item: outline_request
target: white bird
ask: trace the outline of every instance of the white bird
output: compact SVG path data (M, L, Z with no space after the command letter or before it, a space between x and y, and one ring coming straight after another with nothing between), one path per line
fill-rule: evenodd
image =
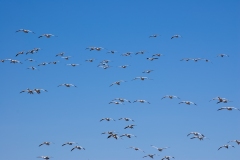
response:
M57 37L59 37L52 34L43 34L37 38L41 38L45 36L47 38L49 38L53 36Z
M53 62L49 62L50 65L52 63L52 64L56 64L60 61L53 61Z
M96 59L88 59L84 61L92 62Z
M34 60L29 58L24 61L29 61L32 62L36 60Z
M166 156L164 157L160 160L165 160L163 159L170 160L172 158L176 159L174 158L176 157L170 156Z
M124 103L126 101L130 103L132 102L128 100L123 98L116 98L112 101L117 100L118 100L122 103Z
M222 107L217 110L217 111L225 109L231 111L234 109L239 110L240 112L240 109L233 107Z
M54 142L44 142L40 144L39 147L43 145L48 145L48 146Z
M155 70L146 70L141 73L150 73Z
M188 105L192 104L196 105L198 104L188 101L181 101L183 102L179 102L179 104L184 103Z
M144 103L149 103L149 104L151 103L145 100L139 99L141 100L137 100L133 101L133 103L137 102Z
M217 55L217 57L229 57L229 55L225 54L221 54Z
M126 68L131 65L122 65L118 67L122 68Z
M171 147L167 147L159 148L155 146L151 145L151 146L161 152L162 151L165 149L169 148Z
M17 60L10 59L6 59L4 60L9 60L10 62L11 63L15 63L13 64L18 63L22 64L23 63Z
M123 80L118 80L120 81L113 82L110 86L110 87L114 85L114 84L119 85L122 83L120 82L127 82Z
M49 156L39 156L36 158L41 158L46 160L50 160L49 159L54 157Z
M179 61L188 61L193 59L191 58L184 58Z
M141 151L145 153L144 151L139 148L135 147L128 147L131 148L137 151ZM127 147L127 149L128 149L128 148Z
M133 121L133 122L135 121L130 118L119 118L118 120Z
M86 50L89 49L90 51L95 50L96 47L87 47Z
M171 38L171 39L176 38L180 38L182 36L178 35L173 35Z
M105 48L102 47L95 47L94 49L98 51L100 51Z
M204 136L198 135L196 136L194 136L189 139L193 139L198 138L200 141L204 139L210 139Z
M26 54L30 54L28 53L35 54L33 53L38 52L34 49L31 50L26 52Z
M24 54L24 51L20 51L22 52L19 52L15 55L17 56L21 54Z
M208 62L213 63L208 59L203 58L204 59L200 59L206 61L204 62Z
M114 122L115 120L111 118L102 118L100 121L100 122L104 120L109 121L113 120Z
M240 144L240 140L232 140L227 143L234 142L236 142L239 146Z
M19 32L30 33L36 34L34 32L29 30L24 29L20 29L15 32Z
M156 56L159 57L164 55L162 54L153 54L152 57Z
M104 134L109 134L110 135L115 133L115 131L108 131L106 132L101 133Z
M125 136L129 138L134 137L138 137L132 134L123 134L119 137L121 137Z
M130 55L134 52L125 52L127 53L123 53L122 56L132 56Z
M123 128L126 129L128 128L133 129L134 125L135 126L137 125L132 124L130 125L129 125Z
M67 142L63 144L62 145L62 146L69 145L77 144L79 143L73 142Z
M144 51L139 51L135 53L135 55L140 54L144 54L146 52Z
M70 60L68 59L72 57L71 56L68 56L64 57L60 57L66 60Z
M112 133L113 134L108 134L110 135L106 138L111 138L111 137L116 139L120 139L119 138L118 134Z
M77 149L81 150L81 149L85 150L86 149L81 146L76 146L72 148L71 151L75 150L73 149Z
M113 54L117 52L118 51L111 50L106 53L110 53Z
M147 77L136 77L132 80L138 80L136 79L144 80L146 79L153 80Z
M67 84L65 83L63 84L58 85L58 87L61 86L72 87L70 86L76 87L78 87L72 84Z
M176 98L181 99L179 97L172 95L167 95L163 97L162 98L162 99L166 98L170 98L171 99Z
M188 136L192 134L195 136L200 136L204 137L204 135L198 132L191 132L186 136Z
M153 160L153 157L157 154L149 154L145 156L143 156L143 158L148 157L152 158Z
M74 67L80 65L78 64L66 64Z
M221 148L227 148L228 149L230 147L236 148L234 146L230 145L224 145L218 148L219 151Z
M28 88L26 90L22 90L20 93L26 92L30 94L34 94L34 91Z
M56 54L56 57L60 56L61 58L65 53L66 52L62 52L58 54Z
M203 59L200 58L192 58L194 59L190 59L196 62L198 62L198 61Z
M152 34L154 35L150 35L149 38L155 38L159 36L158 34Z
M229 100L225 98L217 97L216 97L211 100L209 102L213 100L218 100L217 104L220 103L225 103L229 102Z
M113 104L111 103L116 104L121 104L125 105L123 103L116 101L113 101L109 102L109 104Z
M34 89L33 91L37 93L38 94L42 93L41 92L41 91L48 92L47 90L43 89Z
M35 67L31 67L33 66L26 68L28 69L37 70L37 68Z
M149 57L151 58L145 58L148 60L152 61L156 59L159 59L157 58Z
M42 63L41 63L37 66L42 66L40 65L44 66L51 63L47 62L44 62Z

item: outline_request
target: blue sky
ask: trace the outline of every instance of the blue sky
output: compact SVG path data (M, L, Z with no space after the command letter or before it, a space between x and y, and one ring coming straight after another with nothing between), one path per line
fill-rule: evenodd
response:
M68 159L103 160L141 160L146 154L159 154L153 159L160 159L167 155L173 156L178 160L209 160L240 159L239 146L235 143L231 143L235 148L216 150L231 140L240 139L240 112L236 110L230 111L225 110L217 111L218 108L229 106L239 108L240 98L239 72L240 46L240 25L239 12L240 2L236 0L226 1L191 1L187 0L179 1L156 0L146 1L122 1L118 0L110 1L99 1L95 0L83 1L16 1L1 1L0 12L0 30L1 34L0 43L0 59L17 59L24 64L13 64L8 61L0 62L1 77L0 104L1 110L0 114L1 140L0 147L2 159L11 160L28 160L44 155L48 155L60 160ZM120 135L128 132L138 137L129 139L125 137L118 140L110 139L100 133L112 130L117 131ZM118 96L132 101L143 98L152 104L130 103L123 105L107 104ZM185 136L192 131L203 133L208 139L201 141ZM87 150L75 150L71 152L72 146L60 146L67 141L75 141ZM18 93L27 88L42 88L49 91L36 94ZM216 104L216 101L208 102L213 98L218 96L223 97L233 101L225 104ZM208 58L213 63L188 61L179 61L183 58ZM34 48L42 48L39 52L32 55L25 55L14 56L21 51L28 51ZM96 66L104 59L111 60L109 69L103 69ZM165 54L157 60L149 61L145 59L157 53ZM129 51L135 53L142 50L146 52L142 55L120 56ZM103 51L90 51L84 49L91 46L103 47ZM68 61L56 56L60 51L71 57ZM44 33L49 33L59 36L48 38L36 38ZM56 86L63 83L71 83L78 86L69 88ZM161 147L171 147L161 153L149 145ZM19 29L28 29L33 31L37 34L14 32ZM131 81L138 76L146 76L152 79L144 81L137 80ZM160 99L166 95L176 95L182 99ZM122 117L132 118L136 122L128 122L116 120ZM37 66L43 62L51 62L60 61L55 65ZM126 80L119 86L108 86L117 80ZM146 153L128 149L130 146L142 148ZM198 105L177 104L181 101L192 101ZM44 141L55 142L51 145L38 147ZM136 124L135 129L122 129L129 124ZM117 121L98 121L106 117L113 118ZM76 63L81 64L76 67L66 66L70 63ZM155 70L149 74L141 72L149 69ZM181 38L169 39L176 34L180 34ZM97 59L92 63L84 61L91 58ZM159 34L158 38L148 38L153 34ZM116 50L116 54L108 54L108 50ZM218 54L226 54L230 57L217 57ZM120 65L131 65L125 69L119 68ZM37 67L38 70L27 70L31 66ZM37 62L24 61L30 57Z

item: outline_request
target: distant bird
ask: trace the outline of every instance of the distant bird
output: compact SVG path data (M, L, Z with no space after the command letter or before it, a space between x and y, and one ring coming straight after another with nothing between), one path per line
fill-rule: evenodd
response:
M127 53L123 53L122 56L132 56L130 55L134 52L125 52Z
M193 58L184 58L179 61L188 61L192 59Z
M60 61L53 61L53 62L49 62L50 65L52 63L52 64L56 64Z
M159 148L155 146L151 145L151 146L161 152L162 151L165 149L169 148L171 147L167 147Z
M34 91L28 88L26 90L22 90L20 93L26 92L30 94L34 94Z
M240 144L240 140L232 140L227 143L234 142L236 142L239 146Z
M34 89L33 91L37 93L38 94L42 93L41 92L41 91L48 92L47 90L43 89Z
M117 100L118 100L122 103L124 103L126 101L130 103L132 102L126 99L120 98L116 98L112 101Z
M130 118L119 118L118 120L133 121L133 122L135 121Z
M217 57L229 57L229 55L225 54L221 54L217 55Z
M15 63L13 64L18 63L22 64L23 63L17 60L10 59L6 59L4 60L9 60L10 62L11 63Z
M42 66L40 65L44 66L51 63L47 62L44 62L42 63L41 63L37 66Z
M75 142L67 142L63 144L62 145L62 146L69 145L78 144Z
M2 59L0 60L3 64L6 60L4 59Z
M126 68L131 65L123 65L118 67L122 68Z
M240 111L240 109L233 107L221 107L221 108L217 110L217 111L225 109L231 111L234 109L235 109Z
M77 149L81 150L81 149L85 150L86 149L81 146L76 146L72 148L71 151L75 150L73 149Z
M106 53L110 53L113 54L117 52L118 51L111 50Z
M96 59L88 59L84 61L92 62Z
M34 49L31 50L26 52L26 54L31 54L29 53L34 54L36 52L38 52Z
M127 82L123 80L118 80L120 81L113 82L110 86L110 87L114 85L114 84L119 85L122 83L120 82Z
M19 52L15 55L17 56L21 54L24 54L24 51L20 51L22 52Z
M143 156L143 158L148 157L152 158L153 160L153 157L157 154L149 154L145 156Z
M63 84L58 85L58 87L61 86L72 87L70 86L76 87L78 87L72 84L67 84L65 83Z
M163 56L163 54L153 54L152 57L156 56L159 57Z
M29 67L26 69L37 70L37 68L35 67L31 67L33 66Z
M66 53L62 52L58 54L56 54L56 57L60 56L61 57Z
M70 60L68 59L72 57L71 56L68 56L64 57L60 57L66 60Z
M196 105L198 104L188 101L182 101L180 102L179 103L179 104L184 103L188 105L192 104Z
M48 146L54 142L44 142L40 144L39 147L43 145L48 145Z
M48 159L52 158L54 157L47 156L39 156L36 158L41 158L46 160L50 160Z
M151 103L145 100L139 99L141 100L137 100L133 101L133 103L138 102L142 103L146 103L150 104Z
M196 136L194 136L189 139L193 139L197 138L201 141L204 139L210 139L204 136L198 135Z
M24 61L29 61L32 62L36 60L34 60L29 58Z
M123 134L119 137L121 137L125 136L129 138L134 137L138 137L132 134Z
M74 67L80 65L78 64L66 64Z
M36 34L34 32L29 30L24 29L20 29L15 32L19 32L30 33Z
M204 135L198 132L191 132L186 136L188 136L192 134L195 136L199 136L206 137Z
M196 62L199 62L197 61L201 60L201 58L192 58L194 59L190 59Z
M117 139L116 140L120 138L118 135L119 134L111 133L113 134L109 134L109 137L108 135L107 139L112 137L113 138Z
M155 70L146 70L141 73L150 73Z
M149 57L151 58L146 58L147 60L152 61L157 59L159 58L155 58Z
M150 35L149 38L155 38L159 36L158 34L152 34L154 35Z
M95 50L96 47L88 47L87 46L86 51L87 49L91 51L94 50Z
M171 99L175 98L180 99L179 97L172 95L167 95L163 97L162 98L162 99L167 98Z
M136 79L144 80L146 79L153 80L147 77L136 77L132 80L138 80Z
M121 102L116 101L112 101L110 102L108 103L111 104L113 103L114 104L124 104Z
M115 131L109 131L101 133L102 134L110 134L110 135L115 133Z
M105 48L102 47L95 47L94 49L98 51L100 51Z
M236 148L234 146L230 145L224 145L218 148L219 151L221 148L227 148L228 149L230 147Z
M135 53L135 55L140 54L144 54L146 52L144 51L139 51Z
M59 37L52 34L43 34L37 38L41 38L45 36L47 38L49 38L53 36L57 37Z
M100 121L100 122L104 120L109 121L113 120L114 122L115 120L111 118L102 118Z
M144 151L139 148L135 147L128 147L131 148L137 151L141 151L145 153ZM128 149L128 148L127 147L127 149Z
M200 59L206 61L204 62L208 62L213 63L208 59L203 58L204 59Z
M175 159L173 156L166 156L164 157L160 160L165 160L163 159L170 160L171 158Z
M107 69L111 67L112 66L110 66L106 64L102 65L98 65L98 67L100 67L104 69Z
M135 126L137 125L132 124L130 125L129 125L123 128L126 129L128 128L133 129L134 125Z
M213 100L218 100L217 104L220 103L226 103L230 101L225 98L217 97L215 98L214 98L211 100L209 102Z
M173 35L171 38L171 39L176 38L180 38L182 36L178 35Z

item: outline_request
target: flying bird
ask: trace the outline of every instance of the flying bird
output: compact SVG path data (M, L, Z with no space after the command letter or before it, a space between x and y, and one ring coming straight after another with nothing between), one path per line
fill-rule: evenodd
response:
M81 146L76 146L72 148L71 151L75 150L73 149L77 149L81 150L81 149L85 150L86 149Z
M179 103L179 104L184 103L188 105L192 104L196 105L198 104L188 101L182 101L180 102Z
M21 54L24 54L24 51L20 51L22 52L19 52L15 55L17 56Z
M120 82L127 82L123 80L121 80L119 81L113 82L109 87L113 86L114 84L119 85L122 83Z
M153 54L152 57L156 56L159 57L163 56L163 54Z
M36 158L41 158L46 160L50 160L49 159L54 157L49 156L39 156Z
M135 121L130 118L119 118L118 120L133 121L133 122Z
M34 89L33 91L37 93L38 94L42 93L41 92L41 91L48 92L47 90L43 89Z
M54 142L44 142L40 144L39 147L43 145L47 145L48 146Z
M49 38L53 36L58 37L58 36L51 34L43 34L41 35L37 38L41 38L45 36L47 38Z
M132 80L136 80L139 79L143 81L144 80L146 79L153 80L147 77L136 77Z
M145 156L142 157L144 158L149 157L153 159L153 157L157 154L149 154Z
M132 134L123 134L119 137L121 137L125 136L129 138L134 137L138 137Z
M142 103L146 103L150 104L151 103L145 100L139 99L141 100L137 100L133 101L133 103L138 102Z
M157 59L159 58L155 58L151 57L150 58L146 58L147 60L152 61Z
M152 34L154 35L150 35L149 38L155 38L159 36L158 34Z
M224 145L218 148L219 151L221 148L227 148L228 149L230 147L236 148L234 146L230 145Z
M141 73L150 73L155 70L146 70Z
M145 153L144 151L139 148L135 147L128 147L131 148L137 151L141 151ZM128 148L127 147L127 149L128 149Z
M78 144L75 142L67 142L63 144L62 145L62 146L69 145Z
M234 109L239 110L240 112L240 109L233 107L222 107L217 110L217 111L225 109L231 111Z
M30 94L34 94L34 91L28 88L26 90L22 90L20 93L26 92Z
M217 57L229 57L229 55L225 54L221 54L217 55Z
M137 125L132 124L130 125L129 125L123 128L126 129L128 128L133 129L134 125L135 126Z
M102 118L100 121L100 122L104 120L109 121L113 120L114 122L115 120L111 118Z
M31 67L33 66L29 67L26 69L37 70L37 68L35 67Z
M62 52L58 54L56 54L56 57L60 56L61 57L66 53Z
M169 148L171 147L167 147L159 148L155 146L151 145L151 146L161 152L162 151L165 149Z
M70 86L76 87L78 87L72 84L67 84L65 83L63 84L58 85L58 87L61 86L72 87Z
M120 98L116 98L112 101L117 100L118 100L122 103L124 103L126 101L130 103L132 102L126 99Z
M78 64L66 64L74 67L80 65Z
M15 32L19 32L30 33L36 34L34 32L29 30L24 29L20 29Z
M173 35L171 38L171 39L176 38L180 38L182 36L178 35Z
M240 144L240 140L232 140L227 143L234 142L236 142L239 146Z
M180 99L179 97L172 95L167 95L163 97L162 98L162 99L167 98L171 99L175 98Z
M170 160L171 158L175 159L173 156L166 156L164 157L160 160L165 160L163 159Z

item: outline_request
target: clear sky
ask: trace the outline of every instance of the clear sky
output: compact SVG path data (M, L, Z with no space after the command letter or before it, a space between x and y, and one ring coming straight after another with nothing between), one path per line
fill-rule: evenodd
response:
M240 0L193 0L101 0L76 1L70 0L41 0L1 1L0 7L0 50L0 59L15 59L20 61L24 64L14 64L7 60L0 64L1 77L0 124L1 131L0 142L1 159L8 160L32 160L39 156L51 156L56 160L141 160L146 154L158 154L154 159L160 159L166 156L174 156L176 160L240 160L240 146L233 142L228 143L236 147L217 149L231 140L240 140L240 111L217 110L222 107L233 107L240 108L239 62L240 58ZM123 137L117 140L110 138L101 133L106 131L116 131L119 135L129 133L138 136L131 138ZM109 104L113 99L120 97L132 101L143 98L151 103L139 103ZM60 146L67 141L75 141L87 150L76 150L70 151L74 146ZM210 138L205 140L191 139L187 134L194 131L199 132ZM49 91L38 94L19 93L28 88L41 88ZM28 51L34 48L42 48L37 53L14 56L21 51ZM232 102L215 104L218 101L208 101L218 96L226 98ZM212 62L198 61L179 61L184 58L206 58ZM97 67L100 61L110 60L108 69ZM101 51L91 51L84 49L91 46L104 47ZM153 61L145 59L157 53L164 55ZM63 51L66 56L71 56L69 60L54 56ZM70 82L78 87L69 88L57 85ZM166 95L176 95L182 99L160 99ZM131 80L139 76L146 76L153 80ZM150 145L169 148L161 152L154 149ZM135 122L120 121L121 116L132 118ZM49 146L37 146L45 141L55 142ZM45 66L37 66L43 62L52 62L60 61L56 64L49 64ZM198 105L178 104L182 101L192 101ZM15 32L20 29L28 29L36 33ZM57 36L49 38L37 36L50 33ZM132 146L141 148L145 153L131 149L126 149ZM109 86L114 82L120 80L128 81L117 85ZM106 117L112 118L117 121L99 121ZM134 129L123 129L130 124L135 124ZM127 52L134 52L131 56L126 57L121 55ZM76 63L81 65L74 67L65 64ZM180 34L181 38L170 38L176 34ZM226 54L230 57L216 57L220 54ZM145 51L143 55L134 53L142 50ZM91 58L95 59L92 63L84 61ZM145 70L155 70L150 73L141 73ZM121 65L130 65L124 69L117 66ZM114 54L106 53L111 50L118 51ZM33 58L34 62L24 61L28 58ZM154 34L158 34L157 38L148 38ZM37 70L26 69L33 65Z

